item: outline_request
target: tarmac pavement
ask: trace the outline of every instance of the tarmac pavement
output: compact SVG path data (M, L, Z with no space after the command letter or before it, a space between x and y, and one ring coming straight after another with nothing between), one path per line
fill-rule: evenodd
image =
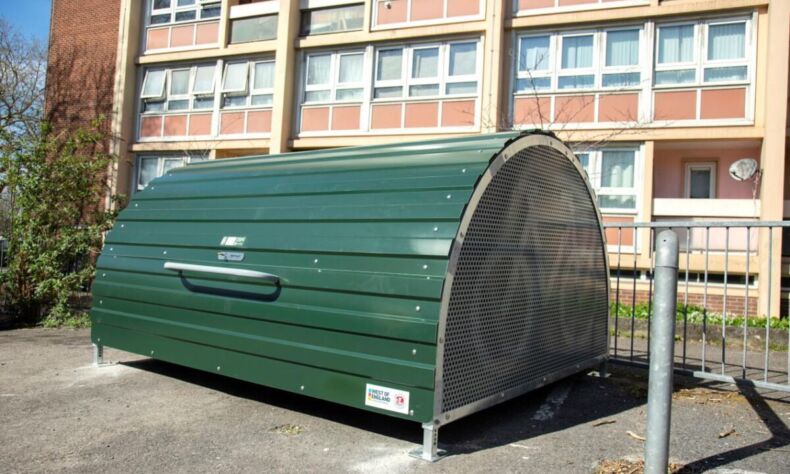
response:
M611 378L602 379L584 373L445 426L440 431L440 445L452 455L432 465L407 455L421 440L421 429L417 423L398 420L106 348L105 359L114 363L97 369L90 365L91 349L88 330L55 330L38 328L0 331L0 472L418 472L500 472L591 473L603 460L630 459L642 456L645 427L646 375L642 370L613 366ZM671 460L687 465L689 471L789 473L790 469L790 398L789 394L757 392L750 388L678 379L673 406Z

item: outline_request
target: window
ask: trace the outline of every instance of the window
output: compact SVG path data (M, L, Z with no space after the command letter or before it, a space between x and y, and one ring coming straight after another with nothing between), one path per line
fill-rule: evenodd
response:
M356 30L360 30L363 26L364 8L364 3L359 4L336 6L326 8L322 8L303 10L301 14L301 35L304 36Z
M656 63L655 82L657 86L705 83L727 83L747 81L748 74L747 34L750 22L746 20L711 20L678 24L658 25L657 30Z
M707 25L707 60L704 66L703 77L704 82L721 82L742 81L747 79L746 50L746 21L728 23L711 23Z
M275 39L277 35L277 26L278 22L277 15L266 15L260 16L241 18L231 20L231 37L230 42L233 44L269 40Z
M638 86L641 81L641 74L639 68L640 30L635 29L610 30L605 32L605 61L602 78L602 87L621 87Z
M262 107L271 106L273 101L274 65L274 60L254 61L231 62L226 64L223 78L222 89L223 99L222 108L253 107Z
M613 211L635 211L637 203L637 191L636 187L637 175L637 160L638 154L635 149L620 149L608 148L575 153L580 163L587 173L590 182L597 194L599 206L603 209Z
M348 102L358 102L363 100L364 92L363 74L365 53L361 51L322 53L306 55L304 103L312 103L333 101Z
M594 70L594 35L589 34L587 35L564 35L560 37L561 45L561 62L560 73L558 81L558 89L565 89L593 88L595 79Z
M186 152L182 155L172 155L156 156L146 155L138 157L135 190L140 191L146 188L152 180L165 174L170 170L176 168L183 166L189 163L204 161L208 159L207 153L202 152Z
M212 64L204 64L184 68L172 69L150 69L145 72L140 96L143 101L143 112L185 111L211 109L214 103L215 75L216 66Z
M592 31L547 33L519 36L517 42L518 53L516 63L515 92L538 92L558 90L639 88L641 81L641 27L625 27L620 28Z
M716 162L695 162L693 163L687 163L685 169L685 197L693 199L710 199L715 198L716 182Z
M398 47L383 47L376 50L376 59L374 89L374 99L435 97L473 95L478 93L478 41L463 41L440 44L416 45Z
M519 51L517 67L517 82L516 89L519 91L534 91L551 89L551 69L550 65L551 35L542 35L540 36L529 36L519 38Z
M218 18L221 12L221 2L214 0L150 0L149 21L149 25L152 26L175 23L188 22L207 19Z

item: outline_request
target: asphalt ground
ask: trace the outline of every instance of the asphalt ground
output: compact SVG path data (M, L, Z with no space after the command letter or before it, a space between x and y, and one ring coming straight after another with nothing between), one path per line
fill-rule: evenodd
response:
M112 364L98 368L90 366L91 350L88 330L19 329L0 332L0 472L454 472L498 472L591 473L605 460L635 459L642 456L645 430L646 372L614 365L606 380L583 373L448 425L440 430L440 445L451 454L433 465L407 456L421 441L420 425L194 370L107 348L104 357ZM790 395L677 378L672 418L671 458L689 471L790 473Z

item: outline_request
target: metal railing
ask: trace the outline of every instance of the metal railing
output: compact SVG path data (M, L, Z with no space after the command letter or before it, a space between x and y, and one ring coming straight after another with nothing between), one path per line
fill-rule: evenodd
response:
M782 240L773 235L790 226L790 221L660 221L644 223L608 223L604 225L608 242L611 286L610 301L610 353L612 361L647 366L650 354L650 325L654 310L655 238L662 229L670 229L677 233L680 244L680 260L677 294L677 318L675 371L696 377L727 382L746 381L762 388L790 392L790 327L787 323L787 314L766 314L769 301L782 299L774 288L775 259L770 257L778 250Z

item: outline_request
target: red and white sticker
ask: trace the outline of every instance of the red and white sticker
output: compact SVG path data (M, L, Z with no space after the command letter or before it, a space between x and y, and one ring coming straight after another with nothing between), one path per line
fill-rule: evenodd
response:
M409 392L405 391L366 383L365 405L381 409L405 414L409 414Z

